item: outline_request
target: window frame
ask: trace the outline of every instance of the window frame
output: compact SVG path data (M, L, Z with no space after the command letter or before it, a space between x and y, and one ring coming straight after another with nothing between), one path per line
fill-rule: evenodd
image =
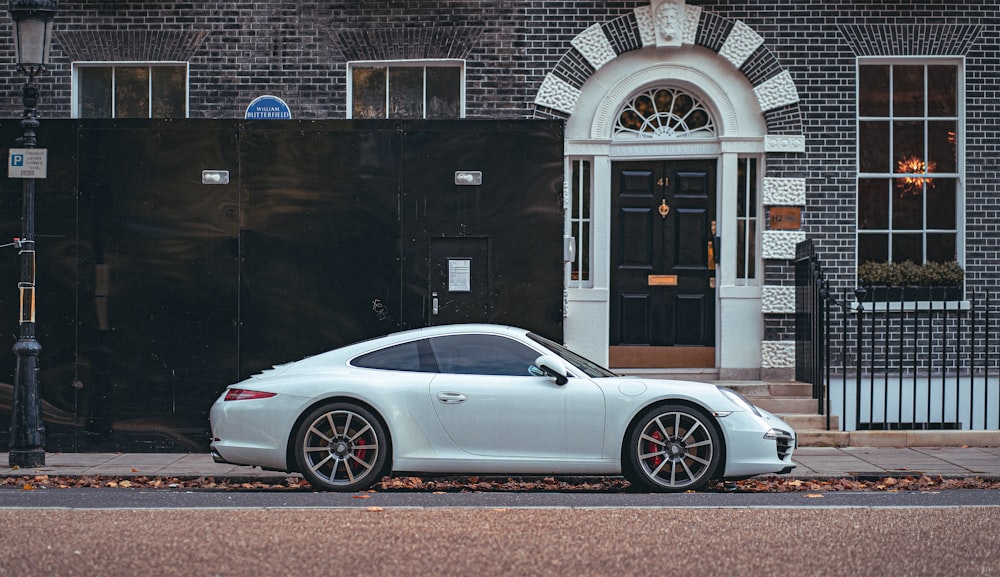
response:
M145 67L150 69L148 92L148 114L147 119L160 118L152 116L153 93L151 69L161 67L183 68L184 78L184 107L185 111L184 118L189 118L191 113L190 102L190 63L185 61L74 61L71 67L71 118L81 118L80 103L80 70L84 68L126 68ZM103 118L120 118L114 115L116 94L114 88L114 73L112 79L112 99L111 104L112 116Z
M764 226L763 186L764 170L764 157L757 155L738 155L737 160L738 164L747 168L753 168L753 172L745 170L742 182L737 182L737 187L745 185L747 194L744 203L745 214L740 217L739 194L737 194L736 225L735 231L738 236L740 232L739 224L743 223L742 239L738 237L736 244L736 258L734 276L736 286L759 286L763 277L762 268L761 237ZM744 275L740 276L741 260ZM740 251L740 241L744 243ZM720 246L715 250L721 250Z
M594 158L586 156L567 156L566 161L566 193L565 206L566 210L567 242L573 242L573 258L566 263L568 288L594 288L594 196L595 192L594 175ZM575 191L573 186L577 181L579 185ZM576 213L577 206L581 209L580 214ZM587 203L583 203L585 195ZM588 209L584 215L584 208ZM585 277L579 273L585 273Z
M882 121L890 123L904 121L920 121L924 129L924 141L925 155L931 144L926 128L933 121L954 120L957 133L955 137L955 172L931 172L935 177L953 181L955 186L955 230L928 227L927 218L928 210L926 194L922 195L921 216L923 220L920 231L922 260L926 262L929 234L955 234L955 260L965 268L965 225L966 211L965 188L966 162L966 121L965 116L967 108L966 85L967 68L965 58L960 56L902 56L857 57L855 71L855 207L855 254L856 272L861 263L861 239L866 234L887 234L887 253L889 262L900 262L893 258L893 234L913 234L916 229L894 230L892 206L886 207L888 218L885 229L861 229L861 181L878 179L895 180L911 173L895 172L895 165L887 166L888 172L862 172L862 122ZM868 65L905 66L920 66L924 68L924 109L920 116L895 116L891 107L887 116L861 116L861 68ZM932 116L928 113L926 101L928 92L927 66L954 66L956 74L955 116ZM888 98L891 105L893 98L891 78ZM889 148L893 151L893 133L890 129ZM890 153L890 164L897 162Z
M537 358L543 353L525 343L507 336L487 333L469 333L435 335L386 346L357 355L348 361L349 366L365 369L385 371L478 376L497 376L538 378L529 369ZM519 353L527 352L528 355L519 360L526 363L521 373L520 364L514 369L506 365L501 368L494 367L488 372L477 372L470 370L480 363L461 362L469 357L463 354L453 354L456 341L467 347L487 349L496 352L506 352L517 348ZM383 361L400 351L416 353L411 359L416 362L417 368L389 366ZM379 363L372 363L369 359L378 359Z
M620 142L711 140L719 139L719 129L716 123L715 115L707 104L705 99L690 90L671 84L665 84L644 88L631 95L617 110L612 131L612 140ZM668 109L662 110L658 107L657 96L661 93L670 93L670 104ZM674 112L679 98L687 98L690 102L690 107L686 111ZM696 111L704 116L704 123L696 126L688 126L689 120ZM623 119L627 114L632 117L629 122L638 123L638 128L627 126ZM643 104L650 106L648 110L640 110Z
M353 72L355 68L385 67L388 75L389 68L425 68L424 76L423 105L423 119L427 119L427 110L426 69L434 67L459 68L459 115L455 118L466 118L466 79L467 69L465 60L459 59L418 59L416 60L368 60L348 61L346 67L346 119L353 119L354 99L354 77ZM386 118L388 120L390 92L388 81L386 87Z

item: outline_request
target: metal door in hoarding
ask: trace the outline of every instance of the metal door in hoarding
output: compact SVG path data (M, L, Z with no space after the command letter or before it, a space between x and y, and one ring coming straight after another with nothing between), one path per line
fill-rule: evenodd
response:
M430 306L429 325L464 323L487 323L492 321L490 258L490 239L482 237L466 237L462 238L430 238Z

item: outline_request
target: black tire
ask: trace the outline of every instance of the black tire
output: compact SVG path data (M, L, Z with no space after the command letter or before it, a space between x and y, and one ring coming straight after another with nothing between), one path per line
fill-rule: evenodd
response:
M366 489L382 478L390 448L388 437L379 419L366 409L350 403L333 403L320 407L308 414L296 433L294 445L295 456L299 471L314 489L321 490L347 492Z
M622 464L626 475L632 484L638 488L661 492L699 491L712 479L718 470L722 452L720 444L722 438L714 421L702 411L685 405L666 405L652 408L643 413L628 433L624 455L628 462Z

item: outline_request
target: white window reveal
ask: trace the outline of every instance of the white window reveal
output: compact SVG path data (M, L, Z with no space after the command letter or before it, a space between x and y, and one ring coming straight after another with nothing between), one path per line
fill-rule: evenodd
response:
M711 115L705 105L693 95L681 89L669 87L660 87L645 90L637 94L624 105L619 112L614 130L614 138L619 140L712 138L716 136L716 128Z
M130 63L73 63L74 79L73 116L77 118L186 118L188 114L188 64L183 62Z
M361 119L407 119L464 118L464 65L462 61L444 60L438 61L354 62L348 64L349 95L348 118Z
M591 248L593 220L592 216L593 192L591 168L592 164L590 160L574 159L570 161L569 195L570 209L570 233L574 242L575 258L571 264L570 275L570 287L575 288L594 287L591 271Z
M736 285L741 286L758 284L757 261L758 256L757 252L758 182L757 158L740 158L738 168L737 199L737 258Z
M915 263L960 261L962 252L963 162L962 156L964 105L962 94L964 74L960 61L941 59L927 61L903 59L860 59L858 70L858 264L911 261Z

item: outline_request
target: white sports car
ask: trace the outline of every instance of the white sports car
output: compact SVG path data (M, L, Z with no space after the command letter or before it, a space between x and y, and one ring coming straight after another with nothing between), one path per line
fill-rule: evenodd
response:
M618 376L559 345L523 329L491 325L451 325L405 331L347 346L274 368L228 387L211 408L212 453L216 461L300 473L318 490L353 491L367 488L389 473L625 475L635 486L656 491L695 491L714 479L730 479L791 470L795 432L779 418L754 406L733 391L710 384Z

